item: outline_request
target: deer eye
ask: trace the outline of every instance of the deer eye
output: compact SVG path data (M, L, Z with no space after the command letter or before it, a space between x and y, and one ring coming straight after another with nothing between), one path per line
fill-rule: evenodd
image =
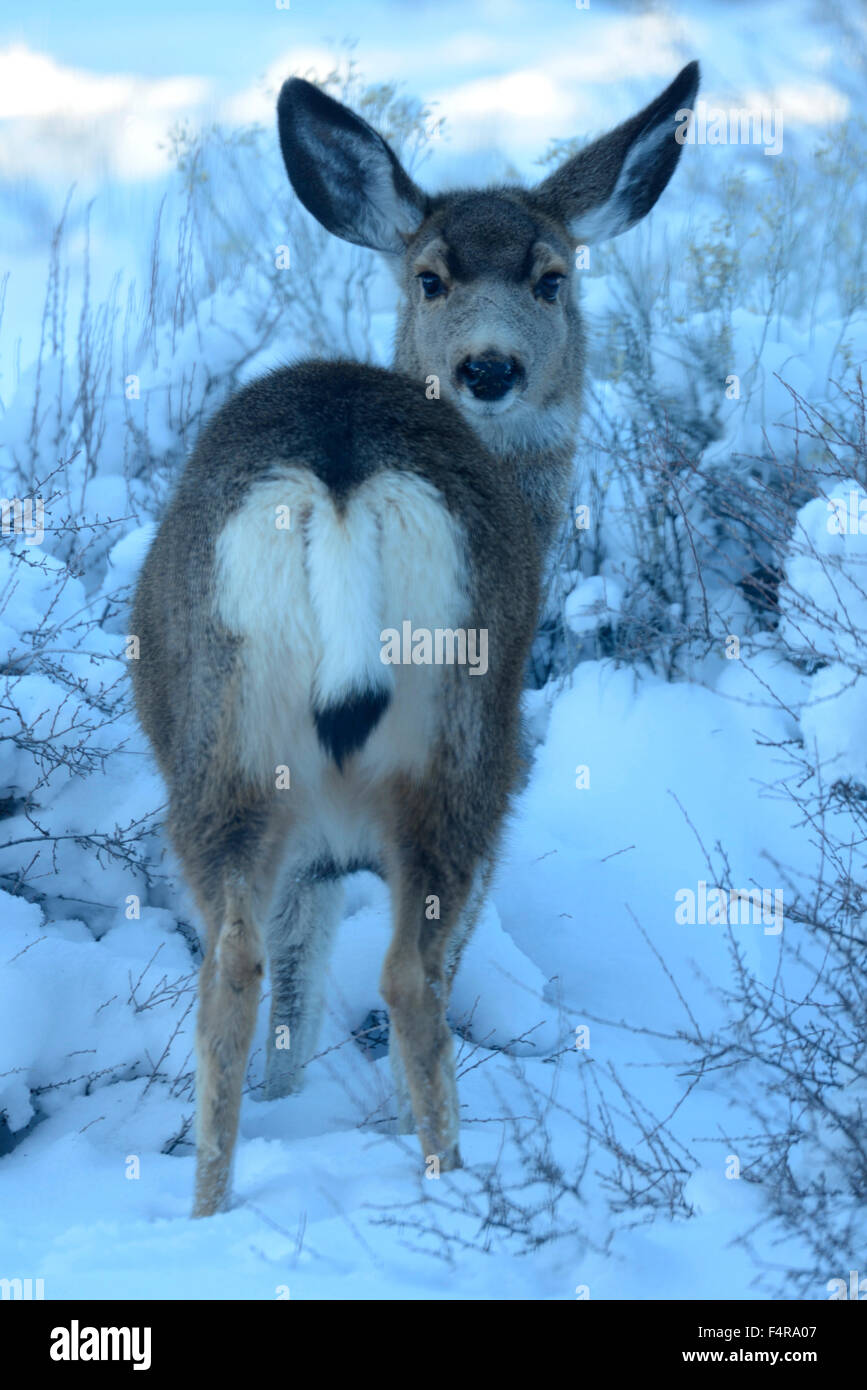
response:
M445 286L439 276L432 272L421 272L417 278L421 281L423 291L425 298L429 300L437 297L442 294L445 294Z
M564 276L558 273L552 272L542 276L535 287L534 294L548 302L554 302L557 298L559 289Z

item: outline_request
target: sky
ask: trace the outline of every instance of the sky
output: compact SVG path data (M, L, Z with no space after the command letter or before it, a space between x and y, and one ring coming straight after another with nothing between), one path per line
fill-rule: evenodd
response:
M293 0L286 10L282 0L160 0L129 6L97 0L49 6L5 0L0 30L0 178L68 182L72 178L136 181L158 178L166 169L165 132L177 119L272 122L274 94L289 72L326 71L341 42L355 41L357 59L368 80L399 80L408 92L438 104L448 123L448 146L456 153L500 144L521 167L538 158L550 138L599 131L629 114L663 87L693 56L702 60L704 96L735 104L756 101L785 106L790 120L814 125L846 115L863 76L831 27L826 42L813 0L755 6L738 3L611 4L593 0L582 10L569 0L352 0ZM772 48L757 36L767 34L769 11L776 40Z

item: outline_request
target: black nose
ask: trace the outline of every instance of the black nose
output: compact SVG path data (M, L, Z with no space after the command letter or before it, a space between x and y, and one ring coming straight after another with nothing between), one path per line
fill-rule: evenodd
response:
M499 400L518 384L524 375L523 370L515 358L484 357L476 359L466 358L457 369L458 379L465 384L477 399L487 401Z

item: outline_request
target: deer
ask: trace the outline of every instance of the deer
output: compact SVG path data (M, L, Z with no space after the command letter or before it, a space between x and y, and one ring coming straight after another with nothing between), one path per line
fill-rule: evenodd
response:
M297 1093L319 1034L329 950L341 917L342 879L361 868L374 869L388 886L393 928L379 984L388 1012L398 1132L417 1134L423 1158L444 1172L461 1167L454 1051L446 1007L453 978L490 885L510 805L523 770L520 699L553 540L568 519L586 350L575 251L626 232L656 204L682 152L674 127L693 106L700 70L692 61L652 103L573 155L537 184L424 192L377 130L316 85L295 76L283 85L276 108L280 147L291 187L304 207L330 234L383 255L401 289L392 369L344 359L296 361L240 388L203 428L167 506L137 580L131 622L140 644L132 678L138 716L168 790L167 833L205 927L196 1028L196 1218L229 1209L242 1088L268 962L272 991L264 1096L273 1100ZM485 635L485 661L472 661L472 634ZM393 634L411 639L395 653Z

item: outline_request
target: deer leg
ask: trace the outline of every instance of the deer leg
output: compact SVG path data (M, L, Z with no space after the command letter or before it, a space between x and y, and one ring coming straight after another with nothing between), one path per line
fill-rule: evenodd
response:
M458 875L446 864L435 864L427 857L402 854L392 879L393 935L383 968L381 990L389 1008L392 1037L390 1048L396 1083L405 1082L402 1119L406 1122L406 1092L410 1102L416 1130L426 1162L436 1156L441 1171L460 1167L458 1104L452 1038L446 1018L447 990L446 953L450 934L457 923L469 889L471 875Z
M480 861L464 906L452 930L448 934L444 961L445 975L445 995L448 1000L464 949L471 935L487 893L494 866L492 857ZM398 1041L397 1029L392 1025L389 1032L389 1058L394 1084L398 1112L397 1131L403 1134L413 1133L416 1127L409 1087Z
M415 1132L416 1126L409 1086L398 1040L397 1030L392 1017L390 1019L388 1050L389 1060L395 1091L397 1110L397 1132L401 1134L410 1134Z
M279 856L279 841L265 805L233 806L216 827L210 819L172 830L207 925L207 947L200 973L196 1042L197 1066L196 1096L197 1166L193 1217L203 1217L225 1208L229 1200L231 1168L237 1132L243 1082L264 973L264 947L261 927Z
M464 907L456 924L449 936L446 951L445 963L447 983L449 994L460 964L464 950L471 936L488 892L494 869L494 861L492 856L488 856L479 861Z
M272 989L269 1042L266 1063L265 1095L268 1100L283 1097L299 1090L302 1086L304 1069L315 1048L320 1029L324 994L324 979L331 946L339 922L343 897L343 885L339 879L311 879L290 871L281 883L269 921L267 935Z

